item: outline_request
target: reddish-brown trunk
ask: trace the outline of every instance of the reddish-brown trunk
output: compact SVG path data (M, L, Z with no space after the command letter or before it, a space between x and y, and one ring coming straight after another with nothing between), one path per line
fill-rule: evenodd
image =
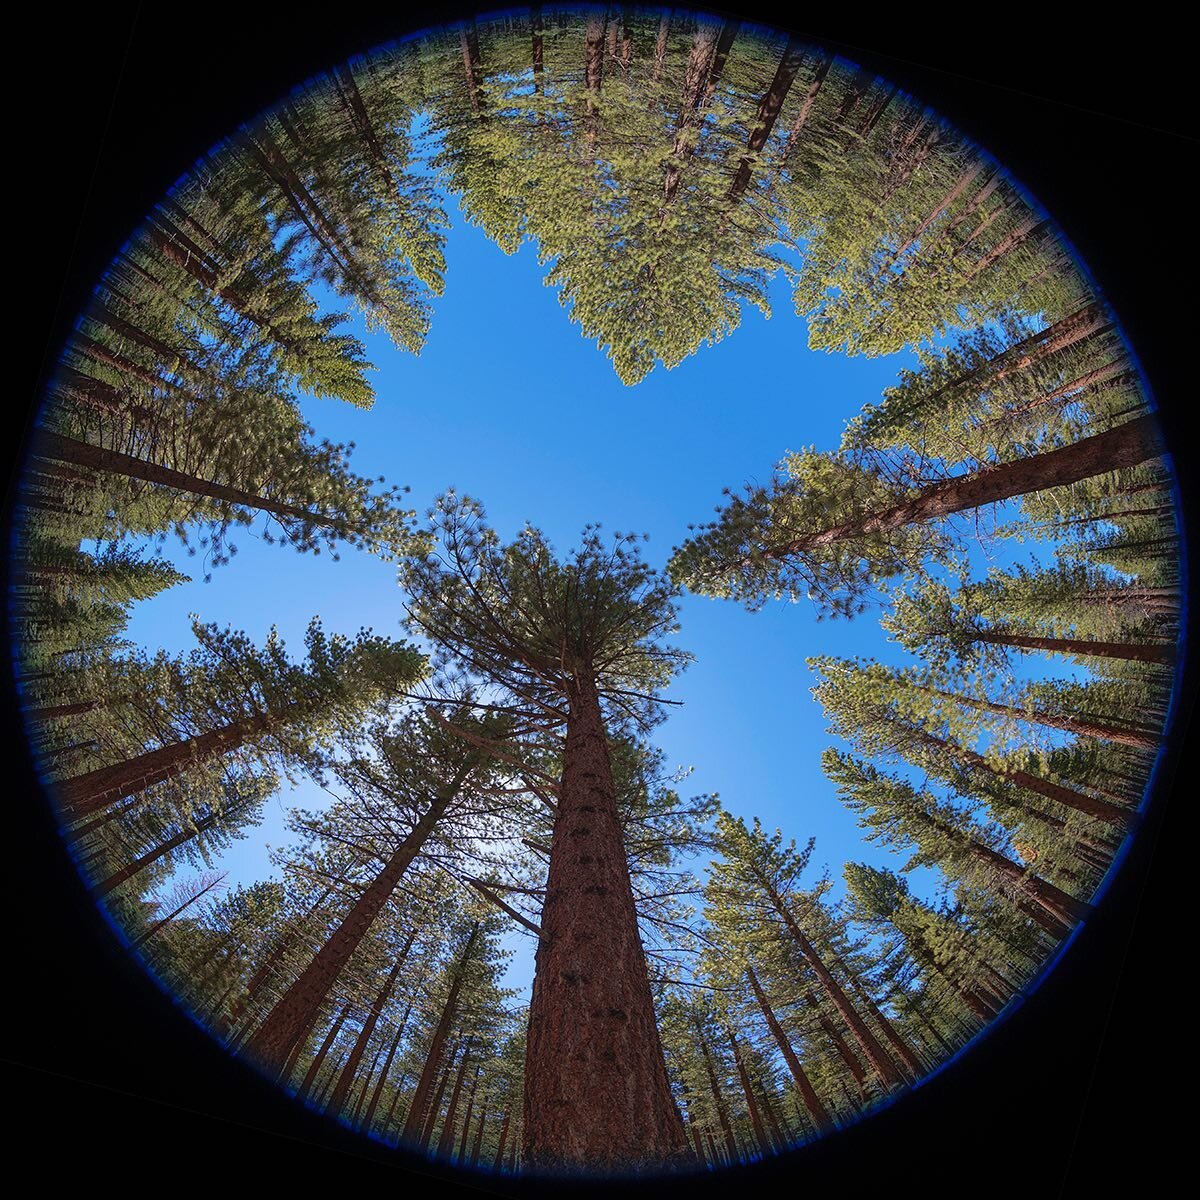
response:
M981 631L972 635L975 640L994 644L1007 645L1026 650L1041 650L1045 652L1096 657L1104 657L1171 666L1175 658L1174 643L1135 643L1024 635L1009 632Z
M640 936L602 714L594 677L581 673L572 684L558 806L556 811L530 1009L525 1077L523 1162L535 1167L600 1170L652 1163L660 1166L691 1156L682 1122L671 1095Z
M351 1010L351 1005L348 1000L342 1007L308 1068L296 1095L301 1099L307 1097L331 1048Z
M873 1067L888 1088L898 1086L903 1080L894 1063L875 1037L827 968L816 949L806 936L788 905L769 879L760 877L770 901L805 959L813 969L825 993L841 1015Z
M510 1128L512 1113L512 1106L510 1102L505 1106L503 1114L497 1149L492 1165L493 1171L498 1171L502 1168L504 1152Z
M431 1100L428 1111L417 1142L417 1147L422 1150L427 1150L441 1110L442 1100L454 1070L455 1058L459 1049L455 1046L443 1072L436 1090Z
M795 1052L766 997L752 968L748 968L747 975L759 1006L784 1059L801 1098L817 1129L822 1131L831 1127L832 1119L827 1109L814 1089Z
M749 136L747 144L747 154L742 157L729 187L727 198L734 202L743 195L751 180L753 157L761 152L775 125L783 104L803 60L804 53L801 43L789 37L781 56L774 78L758 105L756 123Z
M531 11L532 63L532 68L535 94L542 94L543 54L544 54L543 41L544 24L540 5L532 5Z
M819 1025L832 1042L835 1048L858 1085L860 1093L865 1097L869 1092L867 1072L837 1027L821 1009L819 1002L814 994L810 992L805 995L806 1004L816 1012Z
M925 232L964 192L978 175L983 166L982 162L978 160L961 173L950 190L927 216L921 222L917 228L901 246L889 257L885 269L906 253L921 237Z
M699 1025L697 1025L697 1037L704 1062L719 1121L724 1138L728 1163L733 1164L738 1160L738 1150L727 1108L708 1044Z
M801 106L800 111L794 121L780 157L780 165L786 162L806 125L819 92L833 62L831 57L822 60L818 66Z
M423 1069L412 1098L402 1134L404 1140L417 1141L425 1124L425 1110L428 1104L434 1079L439 1068L445 1043L458 1012L458 1004L466 967L479 934L479 926L475 924L453 969L447 997L432 1038Z
M355 1073L373 1034L380 1015L392 992L397 977L416 935L415 929L410 933L391 970L380 990L361 1028L357 1039L338 1078L330 1098L329 1106L338 1112L344 1107Z
M458 1150L457 1159L460 1163L465 1160L468 1139L471 1129L471 1123L474 1110L476 1092L482 1070L482 1063L477 1063L471 1086L468 1095L467 1103L463 1118L461 1135Z
M742 1057L740 1047L732 1030L728 1031L728 1039L756 1141L760 1151L767 1152L770 1148L770 1143L748 1073Z
M1155 420L1147 414L1107 431L1054 450L992 466L926 486L917 495L889 507L761 551L762 558L781 558L845 540L885 532L921 521L933 520L1033 492L1062 486L1122 468L1134 466L1161 456L1164 450Z
M382 1091L388 1076L392 1062L399 1046L412 1009L411 1000L393 1038L376 1083L367 1109L363 1117L361 1127L366 1130L370 1130Z
M98 896L104 896L152 864L207 830L223 818L227 819L236 814L236 810L212 813L196 822L193 827L185 827L178 833L126 865L95 886L95 891Z
M60 803L68 810L72 819L88 816L156 784L175 777L196 764L232 751L271 731L303 711L302 703L296 702L275 713L261 713L232 722L219 728L124 761L56 782L53 786Z
M458 1107L468 1064L471 1060L473 1037L468 1037L456 1076L454 1085L436 1149L437 1157L448 1158L452 1149L455 1133Z
M42 429L38 435L36 454L40 456L123 476L196 495L266 512L281 518L296 519L313 526L342 530L347 529L347 522L343 519L322 514L182 472L129 455Z
M421 848L461 786L468 772L464 768L452 783L434 798L429 807L330 936L314 958L282 997L247 1044L245 1051L267 1070L276 1069L322 1004L353 954L387 903L404 873Z

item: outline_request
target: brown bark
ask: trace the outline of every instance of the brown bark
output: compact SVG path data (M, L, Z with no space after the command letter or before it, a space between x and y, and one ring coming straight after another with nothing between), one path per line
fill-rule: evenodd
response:
M417 1141L417 1147L421 1150L427 1150L441 1109L441 1103L453 1071L458 1048L455 1046L446 1065L439 1082L430 1102L427 1114Z
M403 1140L417 1141L425 1123L425 1109L428 1103L434 1079L439 1068L445 1042L457 1015L459 997L465 975L465 969L479 934L479 925L475 924L453 968L447 997L432 1038L423 1069L412 1098L402 1134Z
M499 1171L503 1164L503 1157L512 1117L512 1106L510 1102L505 1107L503 1114L497 1149L492 1165L493 1171Z
M105 896L138 873L213 826L220 820L235 815L230 811L211 813L195 823L194 827L185 827L178 833L124 866L93 887L98 896Z
M727 193L727 200L735 201L743 195L751 180L753 157L761 152L774 128L783 104L803 60L804 52L801 44L790 36L783 50L774 78L758 105L755 124L748 138L746 155L741 158Z
M728 1039L754 1133L759 1149L764 1153L770 1150L771 1146L759 1109L757 1098L754 1094L753 1088L741 1054L741 1050L734 1033L731 1028L728 1032Z
M126 454L45 430L38 432L35 453L39 456L71 463L200 496L266 512L282 519L294 519L319 527L343 530L349 525L344 519L326 515L202 478Z
M380 1097L391 1067L392 1062L400 1044L412 1007L411 1000L393 1038L373 1091L366 1111L363 1117L361 1127L365 1130L370 1130Z
M819 1025L832 1042L835 1048L858 1085L860 1093L865 1097L869 1092L867 1072L837 1027L821 1009L819 1002L814 994L810 992L805 995L806 1004L816 1012Z
M774 559L805 552L847 539L885 532L922 521L934 520L1032 492L1065 485L1124 467L1134 466L1161 456L1163 448L1155 420L1147 414L1107 431L1051 451L984 468L926 486L917 495L883 509L759 552L759 557Z
M654 64L651 76L652 80L656 82L660 77L666 55L670 25L670 10L664 10L660 18L660 23L655 45Z
M459 1101L466 1075L467 1066L471 1059L471 1051L474 1037L468 1037L460 1063L436 1149L437 1157L449 1159L454 1140Z
M670 1090L639 931L602 714L594 677L580 672L569 689L569 714L530 1009L525 1077L523 1162L535 1167L599 1170L691 1159L685 1132Z
M701 1028L697 1025L697 1038L702 1054L719 1121L724 1138L728 1163L733 1164L739 1159L738 1150L727 1108L712 1059L710 1050Z
M974 640L1029 650L1041 650L1045 652L1111 658L1170 666L1175 661L1175 647L1173 643L1136 643L1104 641L1087 639L1033 636L1006 632L981 631L972 635Z
M348 962L386 905L401 878L458 792L469 773L470 767L463 767L449 785L433 798L428 808L339 924L317 954L268 1015L246 1046L246 1052L268 1071L278 1066L323 1002Z
M304 711L305 706L297 701L276 712L255 714L183 741L171 744L130 759L56 782L53 786L56 795L73 819L92 815L109 806L156 784L175 777L196 764L232 751L277 728Z
M307 1070L297 1093L298 1098L303 1099L308 1095L329 1052L351 1010L351 1005L348 1000L342 1007Z
M218 884L225 877L222 875L215 878L203 888L199 890L164 917L153 923L140 935L130 942L129 950L135 950L145 943L164 927Z
M752 968L748 968L747 975L757 1001L783 1057L804 1104L818 1130L823 1131L832 1126L832 1119L827 1109L814 1089L795 1052L767 999Z
M909 1070L912 1080L918 1079L924 1074L925 1068L913 1051L888 1018L878 1006L869 991L841 958L835 958L835 962L849 979L857 997L872 1016L899 1059Z
M899 1086L903 1081L893 1061L875 1037L827 968L816 949L806 936L791 910L770 879L760 875L760 880L769 899L801 953L816 975L825 993L841 1015L873 1067L888 1088Z
M780 166L786 162L805 127L823 83L832 65L833 59L827 58L822 60L818 66L801 106L801 108L790 129L787 141L780 155Z
M397 977L416 936L415 928L410 933L391 970L377 995L337 1081L330 1098L329 1106L339 1112L344 1106L356 1071L377 1024L379 1017L391 994Z
M905 242L888 258L885 270L911 248L925 232L963 193L978 175L984 164L978 160L959 175L951 189L923 220Z
M483 1133L487 1123L490 1100L490 1092L486 1091L480 1105L475 1134L472 1144L469 1158L465 1160L472 1166L477 1164L480 1153ZM464 1157L464 1151L460 1147L460 1162ZM466 1130L464 1126L464 1145L466 1136Z
M60 717L77 715L92 711L103 706L111 701L91 700L31 709L27 709L24 715L28 721L44 721Z

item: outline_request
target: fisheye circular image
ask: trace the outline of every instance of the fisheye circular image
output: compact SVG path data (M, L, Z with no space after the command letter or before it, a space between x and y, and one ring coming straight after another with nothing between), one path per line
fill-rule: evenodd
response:
M1186 564L1175 470L1136 352L1112 307L1053 219L989 152L883 76L788 31L679 6L532 6L425 29L312 77L218 143L164 193L97 281L42 394L15 494L7 618L26 739L71 857L127 954L221 1047L302 1104L362 1138L480 1178L602 1179L699 1176L789 1154L880 1113L985 1038L1058 967L1135 844L1178 701Z

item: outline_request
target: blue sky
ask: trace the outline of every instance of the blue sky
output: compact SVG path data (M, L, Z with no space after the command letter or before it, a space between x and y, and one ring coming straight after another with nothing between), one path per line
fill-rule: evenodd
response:
M561 552L571 548L585 523L651 535L642 553L661 568L692 522L709 520L725 486L764 478L787 450L836 447L845 422L916 360L907 352L873 360L807 350L804 321L794 315L785 280L775 278L772 319L748 309L737 332L668 372L660 367L634 388L619 382L606 356L571 324L528 244L509 258L463 221L452 203L445 294L437 303L428 343L418 358L355 325L375 365L376 406L367 412L333 401L305 400L304 411L319 436L356 443L353 465L360 473L411 486L411 503L420 513L450 485L483 501L492 526L507 540L528 520L543 529ZM804 841L816 837L812 879L827 862L836 878L847 858L897 866L904 860L862 842L856 824L820 770L820 753L832 740L809 690L814 682L804 660L814 654L863 655L904 662L869 612L854 621L818 621L809 606L775 603L754 614L733 603L688 595L682 600L679 643L697 658L667 694L683 703L656 732L669 764L694 767L686 794L718 792L726 808ZM329 631L352 632L364 625L397 637L403 602L392 565L348 549L337 562L261 542L256 527L235 537L240 553L203 583L204 568L170 543L165 552L196 578L136 607L127 636L148 647L186 650L193 645L188 614L243 630L260 642L273 624L299 653L308 620L319 613ZM227 850L219 863L234 884L269 873L266 845L286 845L285 808L290 803L318 806L322 793L307 783L268 802L264 822ZM529 963L519 955L508 975L514 986L526 983ZM924 870L912 882L925 892L937 877Z

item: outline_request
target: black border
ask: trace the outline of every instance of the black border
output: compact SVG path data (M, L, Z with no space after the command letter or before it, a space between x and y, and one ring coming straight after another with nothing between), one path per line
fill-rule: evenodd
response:
M1180 971L1182 824L1193 766L1189 711L1180 715L1169 763L1140 838L1099 912L1043 989L964 1061L880 1117L790 1159L687 1185L687 1193L736 1187L832 1188L841 1196L940 1194L1055 1196L1109 1192L1118 1167L1135 1170L1147 1190L1183 1161L1181 1118L1170 1097L1187 1076L1182 1054L1191 1033L1190 995ZM12 720L5 724L15 820L5 872L10 943L2 1061L19 1120L8 1128L11 1151L59 1183L106 1180L135 1188L346 1185L418 1187L426 1180L394 1153L378 1151L286 1101L179 1016L115 944L62 850ZM1005 165L1066 230L1115 307L1148 373L1179 468L1189 536L1198 518L1187 422L1195 340L1184 327L1183 285L1191 266L1196 144L1184 130L1191 105L1182 33L1144 23L1016 9L930 10L907 7L883 19L762 2L715 6L747 19L786 24L894 80L964 129ZM391 6L299 9L215 0L187 13L160 5L106 5L69 17L52 7L24 12L31 27L9 45L10 69L26 74L9 111L15 132L8 249L18 262L7 289L29 326L8 349L22 365L20 395L8 404L12 463L37 385L99 274L144 212L207 145L303 78L392 36L471 11L467 4L418 5L401 18ZM438 1171L443 1189L475 1194L461 1179ZM481 1186L524 1194L545 1189L482 1182ZM1191 663L1182 695L1195 698L1197 672Z

